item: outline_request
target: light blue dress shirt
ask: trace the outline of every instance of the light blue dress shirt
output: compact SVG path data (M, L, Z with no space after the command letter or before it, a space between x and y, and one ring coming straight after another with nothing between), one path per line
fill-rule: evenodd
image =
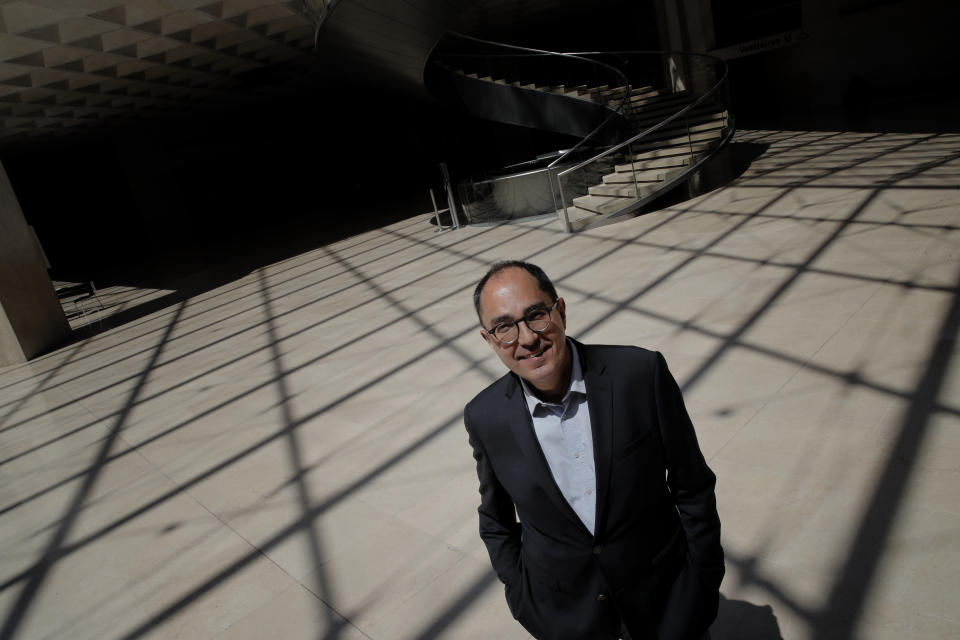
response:
M553 477L564 497L589 531L594 534L596 509L596 478L592 434L584 380L577 350L568 339L567 344L573 360L570 386L560 403L541 402L532 392L526 382L520 379L536 435Z

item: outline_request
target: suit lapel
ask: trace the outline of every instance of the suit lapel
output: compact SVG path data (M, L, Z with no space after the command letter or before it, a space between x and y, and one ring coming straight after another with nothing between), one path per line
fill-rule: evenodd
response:
M534 480L547 488L549 496L557 508L567 516L586 535L591 535L589 531L563 495L553 476L536 435L523 392L515 375L511 375L506 389L509 411L507 424L512 426L511 431L526 460L530 461L529 470ZM591 421L594 413L591 408Z
M587 395L593 441L595 469L597 487L596 500L595 531L602 532L605 525L606 506L609 493L613 438L613 405L609 376L605 374L605 365L593 356L591 350L578 342L573 341L579 351Z

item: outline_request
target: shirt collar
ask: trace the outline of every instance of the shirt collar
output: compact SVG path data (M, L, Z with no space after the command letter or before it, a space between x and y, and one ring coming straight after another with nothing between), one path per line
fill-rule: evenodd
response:
M581 367L579 356L576 347L569 338L566 338L567 346L572 355L572 364L570 385L559 404L564 405L576 394L586 395L586 389ZM524 379L520 378L521 384L529 412L533 416L537 406L553 404L543 402L536 397Z

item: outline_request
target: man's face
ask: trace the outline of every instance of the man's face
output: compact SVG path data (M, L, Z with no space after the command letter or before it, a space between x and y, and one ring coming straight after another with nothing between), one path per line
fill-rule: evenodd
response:
M570 354L565 338L565 303L561 297L556 307L550 314L550 325L539 333L532 331L525 322L518 323L519 337L513 344L503 345L485 331L481 334L507 368L541 391L548 393L562 393L569 384L569 370ZM522 268L511 267L497 273L487 281L480 295L481 319L485 329L492 330L497 324L519 320L536 308L549 308L553 303L549 295L540 289L535 278Z

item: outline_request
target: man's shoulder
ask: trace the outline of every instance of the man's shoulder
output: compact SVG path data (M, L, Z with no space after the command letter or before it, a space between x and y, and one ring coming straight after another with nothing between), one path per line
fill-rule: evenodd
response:
M467 404L465 408L465 415L481 408L489 409L499 403L504 402L509 387L516 384L512 373L508 372L500 378L491 383L485 388L475 395Z
M654 367L661 356L658 352L636 346L626 345L588 344L577 343L588 360L600 362L608 366L628 366L635 367L639 366L648 367Z

